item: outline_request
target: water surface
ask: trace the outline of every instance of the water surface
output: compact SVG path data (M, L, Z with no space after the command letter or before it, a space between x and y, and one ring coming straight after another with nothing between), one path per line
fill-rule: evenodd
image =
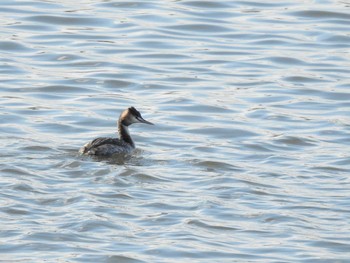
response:
M200 1L46 1L42 0L14 1L6 0L0 6L1 21L0 42L0 133L0 193L1 253L3 262L337 262L348 262L350 258L350 208L349 204L350 140L350 69L349 3L345 1ZM127 158L97 159L79 156L78 149L88 141L100 136L116 136L116 122L121 111L132 105L157 126L133 125L130 129L138 148L134 155Z

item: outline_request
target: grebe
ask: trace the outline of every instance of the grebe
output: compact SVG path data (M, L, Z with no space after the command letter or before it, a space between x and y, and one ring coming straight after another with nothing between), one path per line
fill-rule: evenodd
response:
M137 111L134 107L130 107L122 112L119 118L118 122L118 126L119 138L97 138L90 142L84 145L79 151L82 154L88 155L103 156L110 156L114 154L129 154L135 149L135 145L130 135L128 130L128 126L134 123L143 123L153 125L152 123L143 119L139 111Z

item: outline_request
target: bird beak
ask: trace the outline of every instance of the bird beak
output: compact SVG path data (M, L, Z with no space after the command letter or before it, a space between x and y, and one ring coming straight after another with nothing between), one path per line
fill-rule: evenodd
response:
M137 119L139 122L151 125L155 125L154 124L148 121L147 121L141 117L137 117Z

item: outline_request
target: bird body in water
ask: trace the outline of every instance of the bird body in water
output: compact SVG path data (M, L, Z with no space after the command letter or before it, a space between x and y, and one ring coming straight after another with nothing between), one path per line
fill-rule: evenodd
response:
M90 142L86 144L81 148L79 152L84 155L103 156L109 156L117 154L129 154L135 149L135 145L130 135L128 128L131 124L136 123L143 123L153 125L153 123L149 122L142 118L141 114L134 107L130 107L122 112L119 118L118 122L118 126L119 138L109 138L103 137L97 138Z

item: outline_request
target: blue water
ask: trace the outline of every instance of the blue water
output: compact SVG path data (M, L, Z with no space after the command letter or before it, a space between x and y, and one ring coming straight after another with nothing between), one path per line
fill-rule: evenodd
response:
M350 5L345 1L170 1L54 1L34 0L22 1L4 0L0 5L0 120L0 253L2 262L350 262L350 178L350 54ZM153 126L135 124L129 128L138 150L131 156L102 159L79 156L78 151L81 146L97 137L116 136L116 122L121 111L134 105Z

